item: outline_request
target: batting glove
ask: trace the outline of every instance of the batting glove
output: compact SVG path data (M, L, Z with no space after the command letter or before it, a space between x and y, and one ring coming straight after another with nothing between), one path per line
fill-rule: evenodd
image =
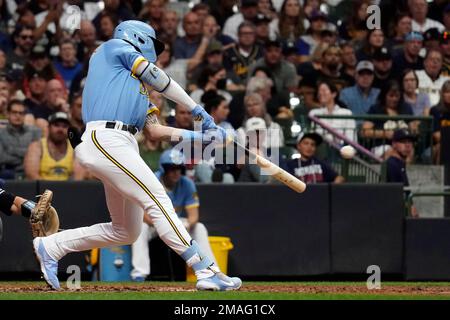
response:
M192 110L192 113L194 121L201 121L202 127L202 131L205 131L209 129L216 129L217 125L214 123L214 119L208 114L202 106L198 105Z

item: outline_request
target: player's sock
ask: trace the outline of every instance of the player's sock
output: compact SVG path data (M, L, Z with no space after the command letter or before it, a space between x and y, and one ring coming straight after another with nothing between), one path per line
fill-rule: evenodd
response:
M35 202L28 200L21 205L21 212L22 216L27 217L25 218L30 218L32 210L35 208L36 204Z
M0 211L9 216L10 216L14 213L11 210L12 205L14 204L14 200L16 196L14 194L10 193L5 190L0 188Z
M191 245L181 256L186 262L188 266L192 267L196 275L198 280L210 277L214 275L215 273L212 268L215 267L214 262L209 258L207 256L203 255L196 241L192 239Z

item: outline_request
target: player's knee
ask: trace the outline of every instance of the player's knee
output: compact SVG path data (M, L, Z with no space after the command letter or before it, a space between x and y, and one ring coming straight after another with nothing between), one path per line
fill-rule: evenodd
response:
M123 244L131 244L135 242L138 238L140 234L141 230L141 225L137 226L135 226L131 228L124 228L122 227L118 228L116 227L114 231L116 240L120 243Z

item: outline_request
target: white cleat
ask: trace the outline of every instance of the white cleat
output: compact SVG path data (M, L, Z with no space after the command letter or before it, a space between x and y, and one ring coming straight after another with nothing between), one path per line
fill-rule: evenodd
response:
M202 279L197 281L196 288L202 291L206 290L215 291L224 291L239 290L242 285L241 279L237 277L229 277L224 274L220 272L215 274L211 277Z
M45 280L50 287L55 290L60 290L61 288L57 277L58 267L58 262L49 256L45 249L42 241L40 237L38 237L33 240L33 247L35 255L39 263L42 274Z

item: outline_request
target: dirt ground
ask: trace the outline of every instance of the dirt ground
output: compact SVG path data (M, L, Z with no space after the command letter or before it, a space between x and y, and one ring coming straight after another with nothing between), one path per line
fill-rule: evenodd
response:
M285 293L318 294L354 294L399 295L450 295L450 285L409 284L401 285L386 285L377 290L368 290L364 284L333 285L285 284L275 284L271 285L265 284L249 284L243 286L240 291L246 292ZM183 283L165 284L166 285L148 283L142 284L102 284L84 283L78 292L88 293L99 292L111 293L118 292L195 292L194 284ZM15 283L8 284L3 282L0 286L0 293L27 293L54 292L47 287L44 283L29 283L25 284Z

